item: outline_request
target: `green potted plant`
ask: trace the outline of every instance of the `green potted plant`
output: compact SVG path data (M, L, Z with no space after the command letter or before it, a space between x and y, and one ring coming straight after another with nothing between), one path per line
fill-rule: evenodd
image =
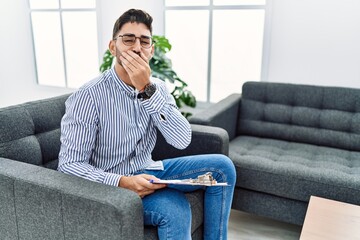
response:
M163 36L154 35L153 37L155 48L154 56L152 58L149 63L152 71L152 76L171 83L174 88L171 93L175 99L176 103L180 110L183 106L196 107L196 99L194 95L187 88L187 83L180 79L176 72L172 68L172 63L170 59L165 54L170 51L172 47L167 38ZM106 70L111 68L114 58L108 49L104 54L103 58L103 62L100 67L100 72L104 72ZM187 118L191 116L191 113L182 111L180 112Z

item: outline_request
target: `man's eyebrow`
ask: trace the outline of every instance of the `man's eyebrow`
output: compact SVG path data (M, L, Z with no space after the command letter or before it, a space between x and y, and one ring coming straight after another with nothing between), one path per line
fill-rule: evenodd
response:
M135 36L135 34L129 33L125 33L121 35L125 36Z
M135 34L129 33L125 33L121 35L125 36L137 36ZM145 35L140 35L140 37L151 38L151 36Z

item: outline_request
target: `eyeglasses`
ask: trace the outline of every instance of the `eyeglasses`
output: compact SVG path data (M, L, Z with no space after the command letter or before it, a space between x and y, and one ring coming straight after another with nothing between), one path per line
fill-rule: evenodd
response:
M113 40L117 40L120 36L122 39L123 44L127 46L131 46L135 44L137 38L140 40L140 45L145 48L149 48L153 45L153 41L154 42L152 38L148 36L144 36L136 37L134 34L123 34L125 35L120 35Z

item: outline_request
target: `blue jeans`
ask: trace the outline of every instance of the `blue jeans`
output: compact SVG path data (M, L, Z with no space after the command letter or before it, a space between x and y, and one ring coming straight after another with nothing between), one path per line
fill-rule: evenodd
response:
M144 216L145 225L150 225L157 226L159 239L191 240L191 212L190 205L186 198L184 193L193 191L199 189L205 189L204 202L204 239L209 240L226 240L228 223L236 178L235 168L232 162L228 157L218 154L209 154L205 155L196 155L163 160L164 170L160 171L152 170L144 170L135 174L145 173L156 176L157 178L169 180L172 179L180 179L195 178L199 175L211 172L215 180L219 182L227 182L230 186L207 187L201 186L170 185L166 188L157 191L143 198Z

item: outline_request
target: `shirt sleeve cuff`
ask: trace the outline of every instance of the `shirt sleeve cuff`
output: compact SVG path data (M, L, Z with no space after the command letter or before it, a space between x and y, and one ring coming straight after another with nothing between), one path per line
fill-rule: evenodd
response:
M151 98L147 100L143 101L143 105L145 109L149 112L149 114L159 113L161 109L162 109L166 102L165 98L162 96L159 90L157 90Z
M106 173L105 177L104 178L103 183L109 185L114 186L118 186L121 176L121 175L116 174L112 173Z

